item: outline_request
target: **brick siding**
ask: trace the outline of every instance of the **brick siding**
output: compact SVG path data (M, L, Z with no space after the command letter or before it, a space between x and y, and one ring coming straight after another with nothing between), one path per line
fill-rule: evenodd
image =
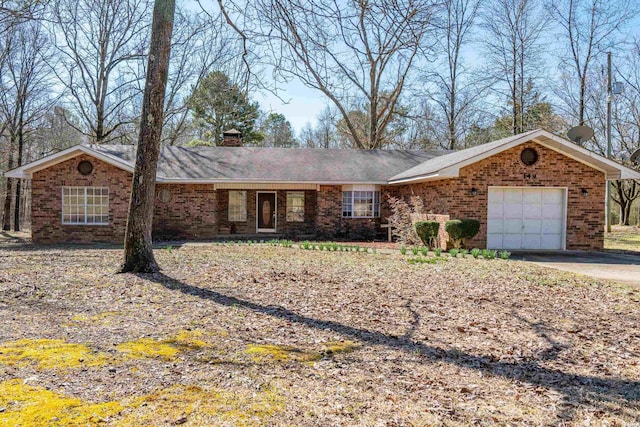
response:
M217 192L212 184L156 184L156 198L154 203L153 236L154 240L187 240L210 239L216 237L218 233L218 225L216 219ZM157 197L161 190L168 190L171 197L169 202L163 202Z
M399 187L399 194L406 197L415 194L421 197L428 212L438 214L447 214L454 218L474 218L480 220L481 226L480 231L476 237L468 242L468 246L485 247L486 239L488 186L546 187L568 188L566 247L570 250L595 250L604 248L604 213L605 179L603 173L557 152L535 143L531 142L510 149L461 169L459 178L428 182ZM520 160L520 152L527 147L535 148L540 158L534 165L526 166ZM471 196L471 188L477 188L477 196ZM589 192L585 197L582 192L583 187Z
M368 234L380 236L386 232L379 225L391 214L387 201L389 195L408 197L413 193L421 197L429 214L448 215L452 218L478 218L481 223L480 233L468 245L484 247L486 242L487 203L488 186L503 186L562 187L568 189L566 249L602 249L604 236L604 177L602 173L543 146L530 142L462 168L459 178L400 186L381 186L381 218L342 218L342 187L338 185L321 185L319 191L305 190L305 219L303 223L286 222L286 190L277 190L277 232L294 237L316 233L322 237L355 237ZM132 174L86 155L80 155L33 174L32 182L32 241L39 243L78 242L123 242ZM156 193L167 188L171 194L171 200L166 203L155 200L153 235L155 239L207 239L215 237L227 230L239 234L254 234L256 230L256 190L247 190L247 220L242 222L228 222L228 190L214 190L214 185L194 184L157 184ZM61 186L109 187L109 225L62 225ZM536 165L526 166L520 162L520 153L524 147L534 147L540 156ZM94 167L91 175L83 176L77 170L77 164L83 160L90 160ZM477 188L477 196L471 196L471 188ZM582 189L589 191L585 197L582 193Z
M36 243L84 242L105 242L122 243L124 239L132 175L125 171L87 155L81 155L34 173L32 179L32 240ZM109 225L62 225L62 186L75 186L108 187L109 191ZM89 160L93 165L93 172L86 176L81 175L77 169L78 163L84 160Z

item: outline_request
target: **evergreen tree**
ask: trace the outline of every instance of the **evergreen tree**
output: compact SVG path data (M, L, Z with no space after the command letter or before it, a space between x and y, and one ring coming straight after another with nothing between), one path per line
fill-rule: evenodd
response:
M258 103L250 101L248 96L235 84L229 78L225 73L218 71L213 71L200 80L189 99L188 104L192 111L195 119L199 121L199 126L203 131L200 135L201 142L191 145L221 145L224 131L235 128L241 132L245 143L254 144L262 140L262 135L254 131L255 123L259 115L259 107Z

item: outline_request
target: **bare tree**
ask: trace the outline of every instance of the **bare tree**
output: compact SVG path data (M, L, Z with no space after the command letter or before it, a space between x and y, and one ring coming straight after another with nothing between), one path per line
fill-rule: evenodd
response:
M626 57L622 57L617 61L620 65L618 68L619 74L624 81L625 87L624 93L614 98L613 125L617 135L614 153L619 160L627 162L632 153L640 148L640 38L636 38L632 50ZM640 199L640 180L615 180L613 184L612 199L620 208L620 223L624 225L630 225L631 208L634 202ZM632 168L634 165L629 164Z
M545 23L537 2L533 0L492 0L485 12L483 26L487 33L485 45L487 50L490 66L498 81L507 89L507 93L499 92L503 95L507 95L511 109L511 129L513 134L521 133L524 129L524 114L526 107L527 86L536 80L538 72L537 58L539 58L542 29Z
M141 67L148 31L148 0L60 0L52 4L52 31L59 54L59 61L54 67L61 84L65 87L68 100L68 108L81 118L83 126L78 129L97 143L109 142L118 135L118 129L131 121L134 114L131 110L133 99L139 95L137 82L141 79Z
M45 7L45 2L41 2L37 0L20 0L16 1L8 0L2 0L0 3L0 35L12 30L14 25L18 25L28 21L40 18L41 14Z
M446 143L442 147L451 150L458 148L460 138L465 134L464 122L465 116L469 116L476 100L485 94L479 80L472 77L463 63L462 50L468 43L479 10L479 0L445 0L444 26L439 32L438 43L438 49L444 57L444 70L435 74L436 84L435 94L431 94L431 99L435 101L444 118L444 122L446 129Z
M164 114L164 102L168 72L175 7L175 0L155 0L146 81L141 119L141 126L137 149L125 239L124 262L119 271L124 272L157 272L159 268L153 254L151 233L152 226L156 176Z
M37 21L27 21L13 26L11 32L6 32L3 42L4 52L0 61L0 120L8 141L8 160L7 164L9 169L21 166L28 135L35 130L35 123L51 108L53 101L49 94L52 86L48 64L50 57L50 46L48 38L44 35L41 23ZM21 180L7 179L3 219L3 230L10 229L11 206L11 198L13 198L13 227L16 232L20 229Z
M578 125L584 125L586 121L586 112L591 68L596 58L610 48L617 42L616 37L625 26L637 13L637 3L633 0L555 0L547 4L547 8L553 18L560 26L562 30L561 35L569 55L562 61L561 66L567 77L558 94L561 100L566 104L567 112L578 120Z
M309 87L320 91L329 98L339 111L356 147L361 148L380 148L384 143L385 130L396 113L396 108L419 51L432 27L431 23L434 7L431 1L419 0L386 0L310 1L256 0L257 16L262 29L259 34L252 36L255 40L268 46L274 54L274 70L287 78L295 77ZM368 123L365 135L360 134L350 112L359 109L364 105L368 110Z

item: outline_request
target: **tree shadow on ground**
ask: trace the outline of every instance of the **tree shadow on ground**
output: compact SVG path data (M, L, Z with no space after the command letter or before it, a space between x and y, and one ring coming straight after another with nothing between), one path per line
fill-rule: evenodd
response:
M279 306L265 305L188 284L172 278L162 273L154 274L138 274L141 278L155 282L168 289L211 301L224 306L240 307L319 330L327 330L368 344L385 346L389 348L404 351L413 355L419 354L427 363L444 362L479 371L486 374L553 390L562 395L562 407L557 414L558 418L565 421L573 418L576 409L581 405L593 405L594 409L622 416L627 410L630 417L634 411L640 411L640 382L621 379L574 374L557 369L548 368L539 364L549 357L519 362L510 362L502 361L491 355L478 355L466 353L456 349L441 348L411 339L411 333L399 336L343 324L335 321L316 319Z

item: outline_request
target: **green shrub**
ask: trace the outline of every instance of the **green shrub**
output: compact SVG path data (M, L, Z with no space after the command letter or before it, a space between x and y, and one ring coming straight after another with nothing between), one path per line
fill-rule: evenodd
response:
M481 250L477 248L475 248L471 250L471 255L476 259L480 256L481 252Z
M500 251L499 254L500 259L506 260L510 258L511 253L507 251Z
M434 248L434 253L436 257L440 257L442 252L442 249L438 247L436 248Z
M400 253L403 255L405 255L407 251L407 248L404 246L403 245L400 249Z
M463 248L464 249L460 249L460 253L462 257L462 258L466 258L466 256L469 252L468 250Z
M435 242L437 238L440 225L439 221L420 221L415 223L415 228L418 235L422 241L425 246L431 247L435 247Z
M428 248L429 247L425 246L421 248L421 253L423 256L427 256L428 254Z
M412 253L414 256L418 255L419 251L420 250L416 247L412 247L411 249Z
M480 224L478 220L472 219L463 219L457 220L456 219L445 222L445 229L449 235L450 240L456 248L463 247L464 245L464 240L472 238L479 232Z
M449 250L449 253L451 256L452 257L456 258L459 252L459 249L455 248L453 248Z
M497 254L497 251L493 250L484 249L482 252L482 255L484 259L492 259L496 258Z

